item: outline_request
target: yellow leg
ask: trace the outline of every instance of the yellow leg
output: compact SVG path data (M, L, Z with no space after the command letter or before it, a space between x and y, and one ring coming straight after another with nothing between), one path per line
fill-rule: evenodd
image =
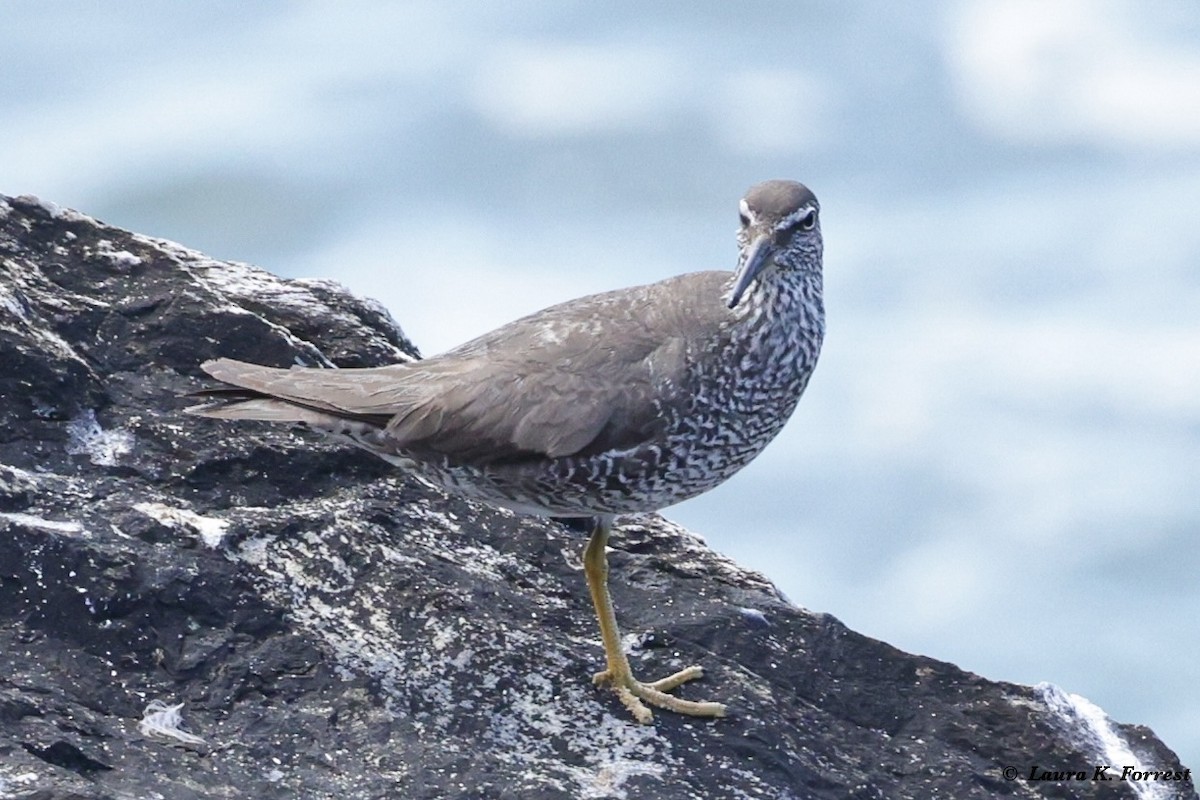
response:
M611 519L599 517L583 556L585 573L598 619L608 667L594 676L593 681L598 685L609 685L639 723L650 724L654 716L646 704L688 715L703 717L720 717L725 715L725 705L714 702L694 702L681 699L665 693L684 683L702 676L704 671L698 666L688 667L663 679L650 683L643 683L633 678L628 660L622 649L615 614L607 586L608 568L606 554L606 544L611 531Z

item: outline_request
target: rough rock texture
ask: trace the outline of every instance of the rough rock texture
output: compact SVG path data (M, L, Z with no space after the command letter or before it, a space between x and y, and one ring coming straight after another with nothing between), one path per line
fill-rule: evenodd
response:
M327 282L281 280L248 266L217 262L176 245L110 228L75 213L26 198L0 201L0 798L789 798L1196 797L1191 781L1028 780L1031 768L1088 771L1108 762L1180 771L1176 756L1146 728L1110 724L1096 708L1053 688L994 683L941 662L904 653L788 603L767 581L708 550L696 537L656 516L625 521L614 540L612 587L637 670L648 677L697 661L710 675L683 695L730 703L732 717L708 723L660 712L653 727L640 726L588 679L603 658L579 563L580 534L561 523L523 518L440 495L367 455L298 430L253 424L236 426L185 416L178 394L200 387L199 362L220 355L278 364L374 365L416 355L386 311ZM186 735L157 733L141 724L152 701L181 706ZM155 718L169 733L177 723L161 711Z

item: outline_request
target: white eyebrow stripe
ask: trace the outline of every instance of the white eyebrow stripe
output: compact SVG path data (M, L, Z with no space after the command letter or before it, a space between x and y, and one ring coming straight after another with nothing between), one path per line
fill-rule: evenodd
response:
M815 214L816 210L812 205L806 205L786 216L775 226L777 230L788 228L806 218L811 214Z
M756 216L753 211L749 206L745 198L742 198L739 203L739 212L753 223L755 222Z

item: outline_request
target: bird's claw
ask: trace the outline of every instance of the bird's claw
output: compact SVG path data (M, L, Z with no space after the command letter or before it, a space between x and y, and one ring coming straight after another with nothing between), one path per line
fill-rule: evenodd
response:
M609 686L640 724L650 724L653 720L653 714L647 704L690 716L714 718L725 716L726 706L720 703L688 701L666 693L686 682L703 677L703 669L698 666L690 666L667 677L650 683L643 683L635 679L628 670L610 668L593 675L593 683L598 686Z

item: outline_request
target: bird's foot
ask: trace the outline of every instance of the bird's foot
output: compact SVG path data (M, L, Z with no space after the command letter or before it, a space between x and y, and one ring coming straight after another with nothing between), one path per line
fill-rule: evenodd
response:
M640 724L650 724L653 720L653 714L646 704L687 715L701 717L724 717L727 706L716 702L698 702L685 700L666 693L686 682L703 677L703 669L698 666L690 666L665 678L646 684L635 679L628 669L607 669L593 675L593 682L598 686L609 686Z

